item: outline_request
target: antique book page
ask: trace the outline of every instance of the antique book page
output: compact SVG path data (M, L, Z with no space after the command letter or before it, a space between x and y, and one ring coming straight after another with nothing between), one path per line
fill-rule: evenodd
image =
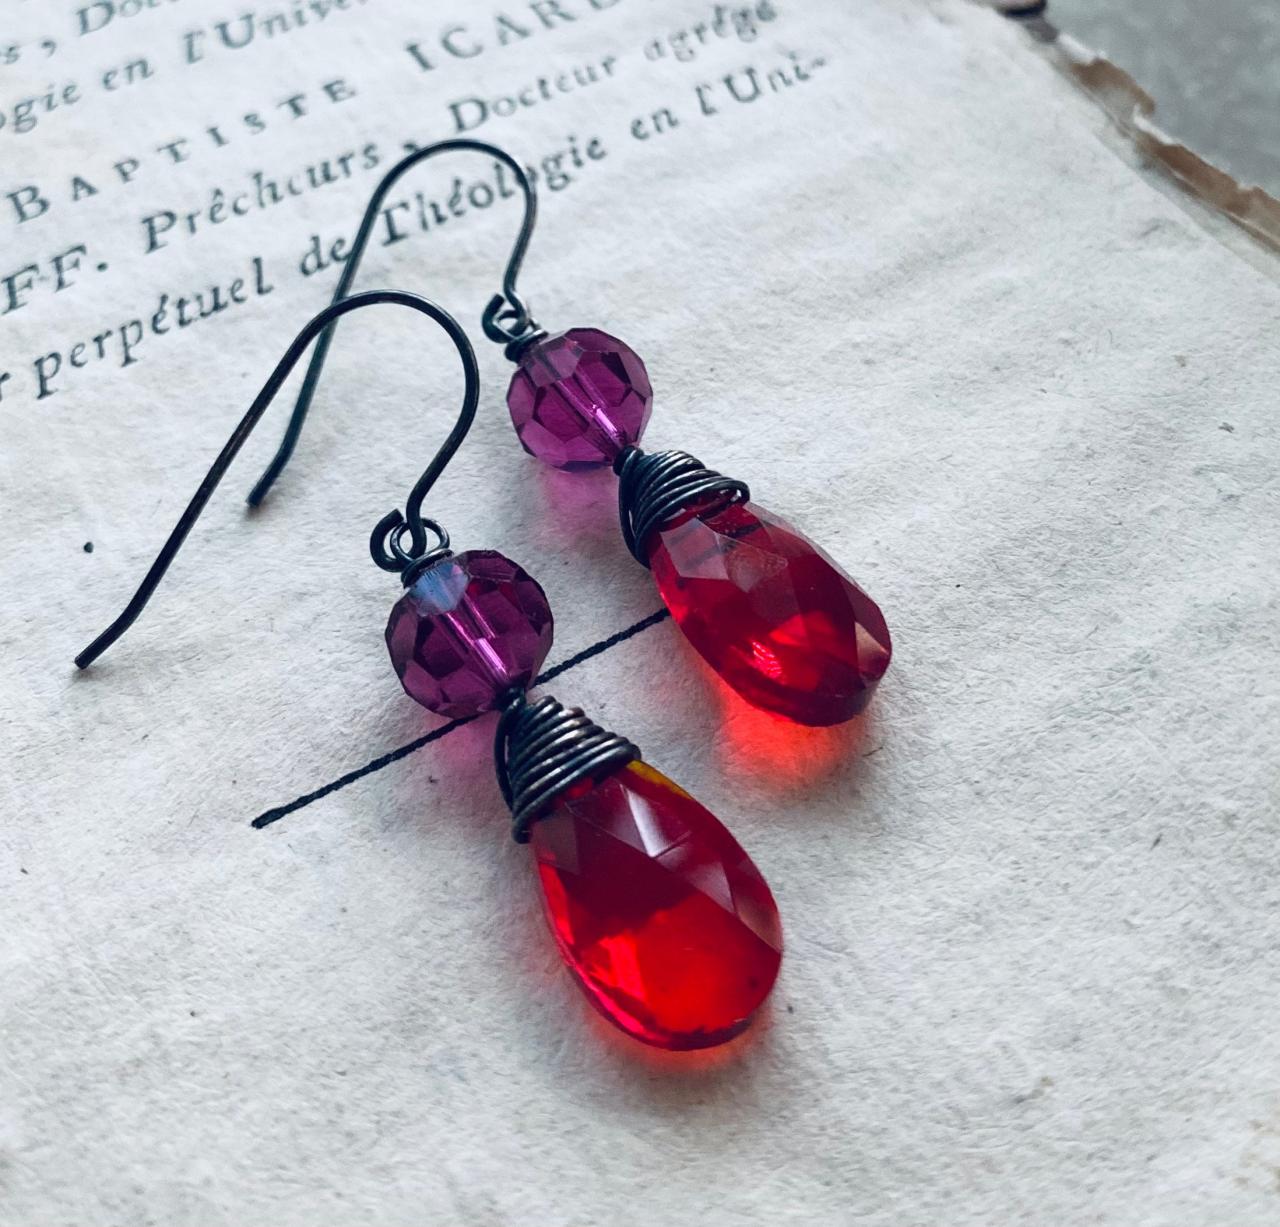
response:
M1271 255L1231 244L1118 154L1106 119L1007 20L963 1L440 0L10 0L0 24L0 730L0 968L0 1222L7 1224L879 1224L1262 1224L1276 1220L1280 842L1277 424L1279 294ZM457 357L438 328L388 307L345 321L294 464L256 515L241 500L274 448L290 397L272 408L133 631L82 675L71 658L118 612L276 359L331 292L367 194L405 150L461 132L505 145L538 172L541 214L520 285L546 327L604 327L642 354L657 392L646 445L690 449L821 543L879 600L895 633L895 661L865 719L822 733L785 725L746 706L705 670L668 619L590 654L661 608L650 577L620 544L612 475L551 473L519 450L503 403L511 366L478 328L520 220L510 183L475 154L430 163L392 191L358 284L416 290L453 311L476 339L483 381L478 425L428 503L460 548L498 548L537 575L556 610L555 666L586 652L550 689L621 733L726 821L773 885L788 947L768 1016L729 1047L696 1059L654 1053L613 1034L571 983L546 929L527 849L512 843L492 771L490 719L424 741L441 724L400 692L382 637L398 582L368 563L368 532L403 496L451 425L463 387Z

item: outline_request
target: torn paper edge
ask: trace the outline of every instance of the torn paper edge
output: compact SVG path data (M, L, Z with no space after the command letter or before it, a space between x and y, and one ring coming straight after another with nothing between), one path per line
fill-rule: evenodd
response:
M1165 132L1153 120L1157 103L1132 76L1102 54L1086 47L1073 37L1055 28L1043 15L1047 5L1015 0L995 0L994 7L1025 28L1051 64L1093 100L1145 165L1154 168L1165 182L1174 184L1181 195L1193 199L1230 222L1271 253L1280 253L1280 201L1258 186L1247 187ZM1278 273L1274 266L1267 269L1274 277Z

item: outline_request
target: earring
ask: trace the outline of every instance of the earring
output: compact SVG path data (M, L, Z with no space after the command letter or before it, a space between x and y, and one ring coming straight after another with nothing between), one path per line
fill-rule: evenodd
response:
M463 406L449 436L409 493L404 511L394 510L377 522L370 539L370 554L378 567L399 574L406 590L393 607L385 634L392 662L407 694L433 712L460 720L498 711L494 751L499 788L511 812L513 837L532 846L549 922L562 955L589 999L610 1022L642 1042L671 1050L718 1046L743 1030L771 991L780 965L782 941L778 912L767 882L717 817L642 759L636 746L548 696L532 700L527 695L552 644L553 620L545 592L523 568L493 550L451 552L446 531L422 513L424 500L462 443L474 419L480 385L474 350L458 323L442 309L417 295L375 290L346 298L319 313L294 341L225 445L122 615L74 660L83 670L124 634L142 612L227 469L304 351L341 316L367 306L391 302L423 313L442 326L456 345L466 377Z
M536 323L514 286L536 221L536 193L527 171L508 152L479 140L442 140L406 156L380 181L367 207L332 301L341 301L350 289L388 190L407 170L438 154L468 150L487 154L510 169L524 196L524 218L504 274L502 292L494 296L483 313L483 329L517 366L506 397L514 426L525 451L554 467L570 471L611 465L619 477L619 511L624 542L635 559L652 571L661 597L690 643L722 678L748 702L807 726L829 726L847 721L863 710L891 660L891 637L879 606L838 564L794 527L753 503L745 482L721 475L683 451L643 454L638 445L652 410L652 388L643 360L621 340L595 328L576 328L551 336ZM328 333L316 349L281 448L249 498L260 502L288 461L300 433L327 353Z

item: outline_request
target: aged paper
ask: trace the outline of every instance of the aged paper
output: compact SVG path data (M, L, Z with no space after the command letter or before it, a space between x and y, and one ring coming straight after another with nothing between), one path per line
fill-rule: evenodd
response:
M1278 754L1280 684L1277 287L1270 253L1243 260L1114 152L1103 116L995 13L954 0L786 0L752 7L669 0L523 2L11 0L0 26L0 614L4 772L0 776L0 1222L8 1224L884 1224L1274 1223L1280 1153ZM664 621L557 677L553 692L624 733L730 825L772 882L789 944L769 1018L712 1058L671 1060L615 1038L582 1002L546 935L526 850L508 840L484 721L389 760L437 726L398 690L381 637L397 583L368 563L365 540L448 430L462 378L442 335L387 308L345 323L294 466L256 516L240 500L273 448L285 404L262 425L140 623L93 671L77 676L70 659L117 612L272 363L329 293L367 193L404 149L463 131L508 145L539 173L543 211L521 285L548 327L603 326L645 357L658 395L648 443L693 450L820 541L880 600L895 631L896 660L866 721L828 734L783 727L726 695ZM436 297L474 331L485 381L480 422L430 505L461 547L500 548L537 574L555 604L556 664L655 612L658 598L617 537L612 479L544 473L517 448L502 401L510 367L477 327L519 220L515 200L482 156L424 167L393 194L360 280Z

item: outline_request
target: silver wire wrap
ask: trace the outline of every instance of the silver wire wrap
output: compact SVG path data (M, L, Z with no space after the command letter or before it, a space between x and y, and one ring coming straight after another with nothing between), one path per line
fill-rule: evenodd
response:
M523 692L513 693L503 708L495 738L495 763L499 786L512 814L513 838L520 843L528 842L530 828L564 791L586 778L598 779L641 756L635 744L596 725L577 708L566 708L549 695L530 703Z
M747 484L706 468L698 459L679 450L648 454L633 446L619 454L613 466L619 477L619 516L624 541L633 557L645 567L649 565L644 546L651 533L673 518L693 501L723 493L729 501L746 502L750 496Z

